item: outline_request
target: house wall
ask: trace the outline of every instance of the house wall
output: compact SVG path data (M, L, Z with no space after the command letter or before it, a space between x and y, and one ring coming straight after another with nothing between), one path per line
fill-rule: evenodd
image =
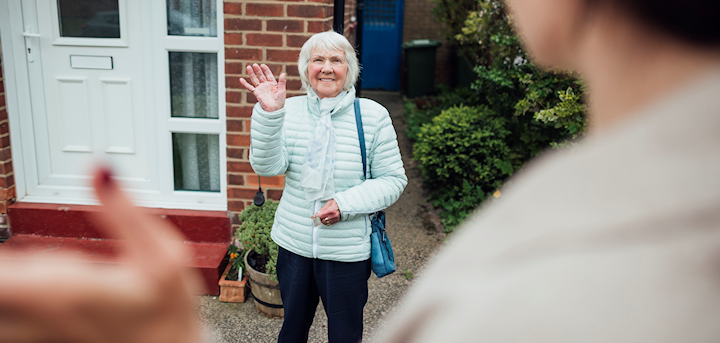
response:
M451 84L453 77L453 57L452 52L445 38L446 32L444 25L435 22L432 10L434 3L430 0L405 0L405 13L403 29L403 42L418 39L432 39L441 41L443 44L437 51L436 59L435 80L435 84Z
M278 0L270 1L226 0L224 4L226 101L227 107L228 209L232 212L239 212L251 204L258 188L258 178L249 163L250 121L253 106L257 101L252 94L241 85L240 78L247 78L246 65L266 63L276 77L281 73L287 73L287 97L303 95L297 64L300 48L311 35L332 29L333 21L333 0ZM262 187L267 198L279 201L284 185L284 176L261 177ZM354 29L350 22L355 13L355 0L345 2L345 34L353 43L354 39Z
M357 47L355 37L356 19L356 8L357 0L345 0L345 7L344 11L345 15L344 22L344 34L348 39L353 46Z
M301 84L297 68L297 59L301 46L312 34L332 29L333 19L333 0L225 0L223 8L224 16L225 64L227 115L227 143L228 209L233 212L241 211L252 202L258 187L258 178L250 166L248 157L250 141L250 117L256 98L241 86L239 79L247 76L245 66L254 63L266 63L276 75L286 72L288 96L302 95ZM7 213L7 206L16 199L10 144L9 125L5 97L4 76L0 59L0 213ZM284 186L284 176L264 177L260 180L267 199L279 200ZM356 0L345 0L345 35L354 43L355 31L351 21L355 14Z
M7 213L7 206L15 200L15 186L10 143L9 122L8 118L5 91L5 81L2 57L2 49L0 45L0 213L4 214Z

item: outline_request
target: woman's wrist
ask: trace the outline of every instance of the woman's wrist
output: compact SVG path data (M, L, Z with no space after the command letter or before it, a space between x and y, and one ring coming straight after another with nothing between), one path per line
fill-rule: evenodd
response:
M255 110L259 112L263 115L274 117L272 116L278 116L284 113L284 106L276 109L274 108L269 108L267 109L263 107L260 103L256 103Z

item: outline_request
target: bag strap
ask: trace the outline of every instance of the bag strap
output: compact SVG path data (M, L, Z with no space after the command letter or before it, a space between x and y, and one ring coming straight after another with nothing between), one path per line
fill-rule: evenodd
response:
M360 107L359 98L355 98L354 103L356 122L359 139L361 154L362 161L363 165L363 179L367 179L367 172L366 151L365 140L361 114Z

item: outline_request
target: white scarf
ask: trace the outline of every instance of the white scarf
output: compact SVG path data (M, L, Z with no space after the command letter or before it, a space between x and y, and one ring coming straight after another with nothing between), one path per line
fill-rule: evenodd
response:
M336 107L348 92L342 91L337 97L320 99L311 87L308 91L308 106L318 106L320 117L316 124L314 135L308 145L302 169L301 182L305 195L305 199L310 201L319 200L330 200L334 195L334 179L333 179L335 156L336 138L334 129L332 125L331 116Z

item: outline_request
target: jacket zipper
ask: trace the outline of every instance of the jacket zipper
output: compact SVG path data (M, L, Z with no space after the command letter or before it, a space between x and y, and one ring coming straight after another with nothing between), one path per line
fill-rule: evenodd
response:
M319 226L314 226L313 231L313 258L317 259L317 243L319 230ZM317 213L321 207L320 205L320 201L316 199L315 204L315 208L314 213Z

